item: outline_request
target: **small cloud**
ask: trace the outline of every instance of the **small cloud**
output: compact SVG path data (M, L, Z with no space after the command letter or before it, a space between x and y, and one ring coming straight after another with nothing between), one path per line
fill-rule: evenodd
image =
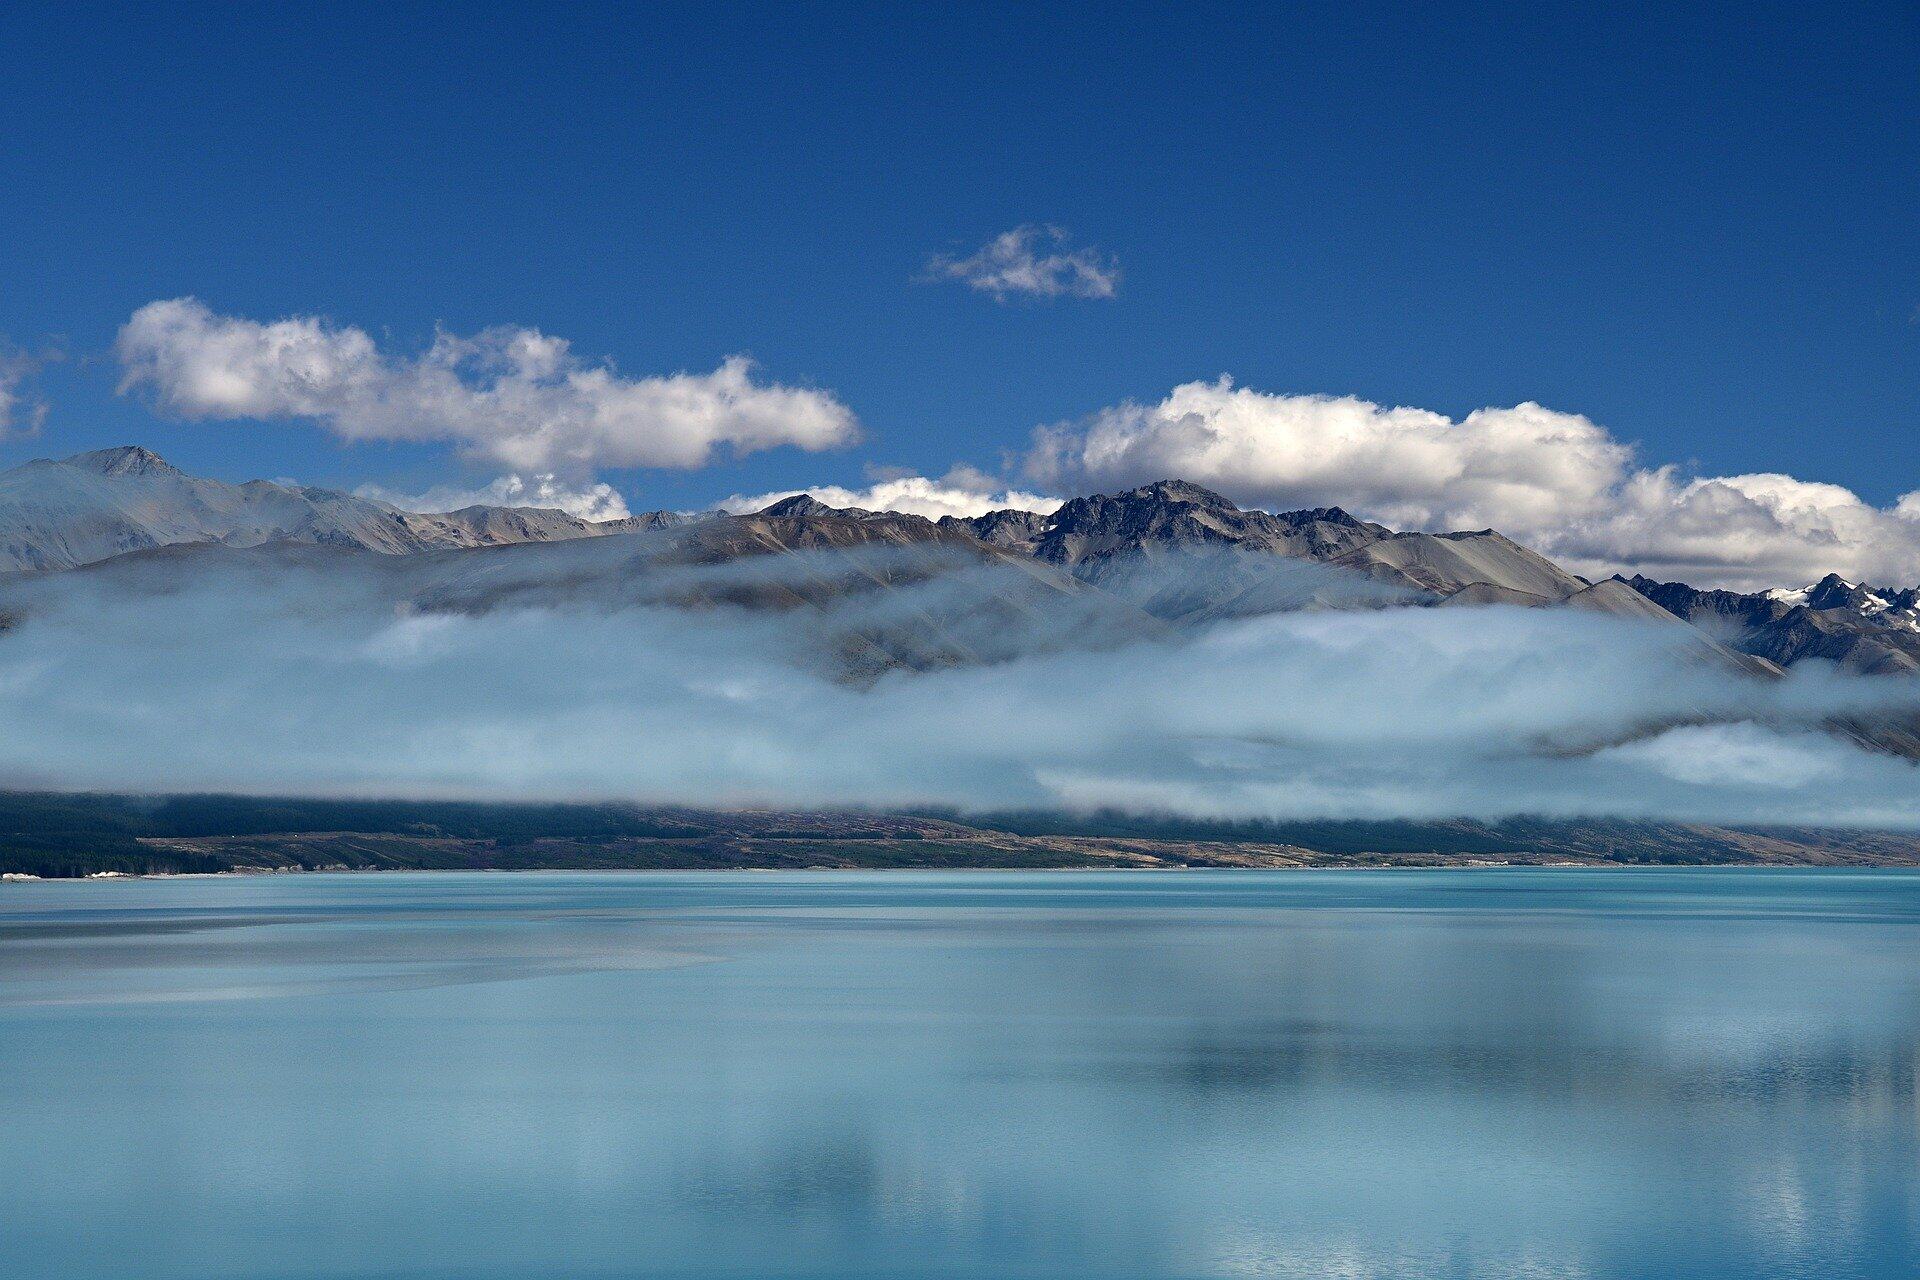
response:
M1762 788L1776 790L1802 789L1825 782L1843 773L1851 759L1846 746L1836 739L1808 732L1781 733L1753 723L1678 726L1650 738L1601 751L1600 758L1631 762L1692 786Z
M957 467L939 480L889 469L865 489L852 489L831 484L752 495L735 494L718 504L722 511L738 514L758 511L783 499L805 493L832 507L895 512L937 519L948 516L972 518L997 510L1012 509L1049 513L1060 507L1061 499L1008 488L971 467Z
M1116 295L1121 278L1116 259L1092 246L1068 249L1068 233L1058 226L1029 224L1001 233L968 257L937 255L929 260L922 278L929 281L959 281L1002 302L1017 297L1044 299L1067 297L1108 300Z
M624 519L631 514L621 494L604 482L569 484L550 474L523 475L504 475L481 487L472 489L441 485L413 495L372 484L362 485L354 491L357 497L383 502L406 511L429 513L449 512L475 505L558 509L577 518L590 521Z
M46 360L14 348L0 340L0 439L23 437L37 435L49 411L46 402L29 391L27 383Z

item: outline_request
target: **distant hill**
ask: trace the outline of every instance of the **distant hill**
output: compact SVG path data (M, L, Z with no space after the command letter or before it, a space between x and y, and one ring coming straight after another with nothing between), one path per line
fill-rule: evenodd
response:
M78 454L61 460L35 460L0 474L0 571L68 569L127 553L169 545L211 543L245 547L279 541L358 547L387 554L590 537L674 522L672 512L602 523L584 521L552 508L474 506L439 514L414 513L339 491L259 480L233 484L190 476L146 449L128 446Z

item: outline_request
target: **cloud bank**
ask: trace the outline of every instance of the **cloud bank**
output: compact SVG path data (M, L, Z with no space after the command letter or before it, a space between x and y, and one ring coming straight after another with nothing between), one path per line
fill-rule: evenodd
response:
M295 547L265 555L220 549L125 570L81 571L26 583L7 602L23 620L0 640L0 785L117 790L621 800L701 805L1039 807L1253 818L1599 815L1746 822L1920 824L1920 770L1818 731L1830 716L1915 706L1920 687L1812 671L1760 682L1707 663L1685 630L1569 611L1387 609L1264 616L1175 635L1162 627L1087 649L1070 594L1057 612L982 617L981 604L1035 581L1021 571L985 569L890 590L821 594L821 563L772 556L716 567L679 564L665 590L652 590L627 538L442 564ZM943 619L997 644L997 661L887 674L861 685L836 679L820 659L856 635ZM661 599L724 581L741 598L809 598L787 608L666 607ZM490 579L484 565L524 577L511 585ZM878 581L851 566L845 584Z
M518 475L502 476L477 489L440 484L420 493L405 493L374 484L358 486L354 495L383 502L406 511L433 513L449 512L476 505L559 509L582 520L595 521L622 519L632 515L623 496L605 482L567 483L549 472L525 477Z
M1836 571L1851 579L1910 584L1920 580L1920 490L1879 509L1843 487L1771 473L1689 478L1676 466L1641 466L1632 448L1589 419L1531 403L1475 411L1458 420L1424 409L1385 406L1353 397L1274 394L1237 386L1224 379L1180 385L1157 403L1124 403L1036 433L1025 469L1040 484L1071 490L1110 490L1174 476L1215 488L1243 505L1282 509L1335 504L1396 527L1440 531L1492 527L1591 577L1624 570L1742 588L1804 583Z
M1044 300L1060 298L1109 299L1117 295L1121 275L1116 260L1091 246L1068 250L1068 233L1060 227L1029 224L999 234L966 258L938 254L927 262L923 278L934 281L956 281L1003 302L1018 298Z
M828 392L756 381L747 358L731 356L712 372L629 378L573 355L566 341L529 328L497 327L466 337L442 332L425 352L411 356L383 352L365 331L312 317L294 317L267 323L217 314L192 297L141 306L121 330L115 348L124 370L122 391L145 391L161 411L189 419L309 419L347 440L442 441L519 474L550 472L579 476L601 467L699 467L723 448L739 455L786 445L816 451L849 443L859 436L854 413Z

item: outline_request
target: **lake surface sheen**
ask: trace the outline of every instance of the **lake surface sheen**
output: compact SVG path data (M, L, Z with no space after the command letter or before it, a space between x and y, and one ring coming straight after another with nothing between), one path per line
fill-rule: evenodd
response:
M1920 1267L1920 875L1905 872L1465 870L1385 872L348 875L0 885L0 1272L12 1280L191 1278L909 1277L1909 1277Z

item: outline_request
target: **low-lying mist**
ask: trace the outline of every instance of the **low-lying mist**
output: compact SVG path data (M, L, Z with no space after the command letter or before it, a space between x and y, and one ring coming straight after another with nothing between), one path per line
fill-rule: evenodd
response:
M10 788L433 798L624 800L697 806L1115 810L1212 818L1408 818L1600 815L1728 822L1920 826L1920 769L1825 730L1834 719L1920 711L1920 684L1802 668L1780 681L1752 677L1719 660L1690 629L1560 609L1414 607L1355 578L1350 608L1326 610L1331 569L1275 560L1262 599L1291 599L1305 610L1180 624L1153 617L1123 599L1023 565L823 553L671 565L634 552L645 539L394 559L320 548L184 549L13 583L0 596L14 626L0 635L0 784Z

